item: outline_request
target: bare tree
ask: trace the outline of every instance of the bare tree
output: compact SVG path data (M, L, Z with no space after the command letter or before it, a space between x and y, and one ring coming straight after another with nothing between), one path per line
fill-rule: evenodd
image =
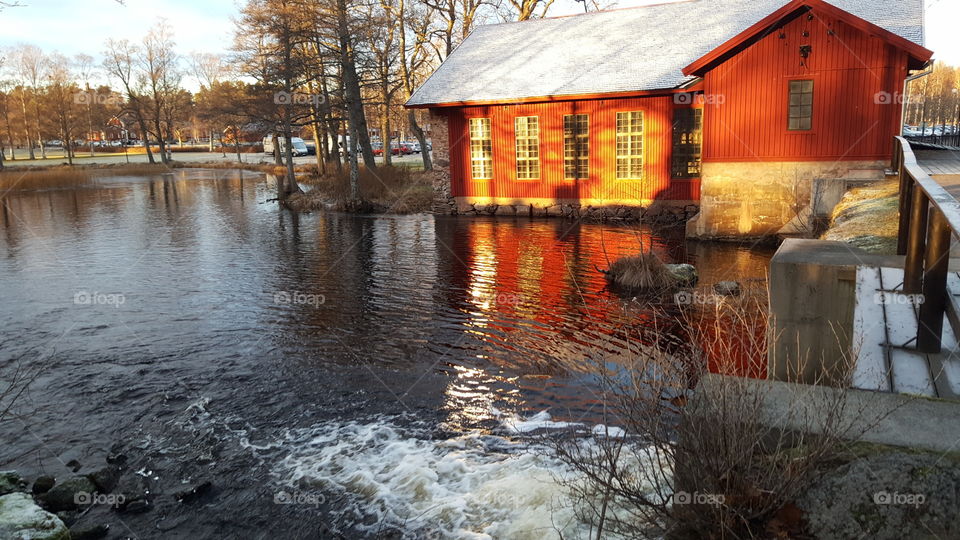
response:
M111 39L106 42L107 50L105 54L104 67L107 72L122 84L127 98L127 110L134 116L143 137L149 163L156 163L150 147L149 136L145 114L145 101L147 100L141 78L137 76L136 69L137 58L140 52L138 47L126 40L115 41Z
M138 59L138 65L150 99L146 101L148 114L152 124L153 132L157 139L162 163L169 163L170 159L166 139L173 136L173 127L170 122L175 105L175 98L180 89L182 73L178 65L178 57L175 51L172 30L167 21L161 21L145 35Z
M46 99L53 114L54 123L63 143L66 156L69 164L73 165L74 153L73 149L78 118L77 107L79 88L75 85L70 60L60 54L55 53L48 57L44 71L46 78Z

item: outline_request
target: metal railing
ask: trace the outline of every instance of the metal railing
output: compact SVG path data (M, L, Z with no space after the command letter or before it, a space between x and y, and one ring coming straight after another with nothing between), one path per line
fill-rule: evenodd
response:
M923 299L920 305L916 345L918 350L929 353L937 353L941 351L943 322L948 302L947 280L950 251L952 238L960 232L960 203L920 167L908 141L902 137L895 137L892 169L898 173L900 182L898 254L906 256L903 289L904 294L921 294Z
M908 141L912 143L919 143L952 148L960 148L960 133L957 134L912 136L907 137Z

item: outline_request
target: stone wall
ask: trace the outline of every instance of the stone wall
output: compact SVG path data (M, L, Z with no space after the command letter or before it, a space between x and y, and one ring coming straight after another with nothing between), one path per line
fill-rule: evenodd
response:
M457 205L451 193L451 180L449 134L448 117L442 109L430 109L429 117L431 133L433 175L432 182L434 194L433 212L437 214L457 214Z
M888 163L884 161L819 161L815 162L720 162L704 163L701 184L701 213L687 224L687 237L710 239L732 239L755 238L773 235L811 205L811 186L815 178L828 179L882 180Z
M596 201L573 201L542 199L530 199L522 200L500 199L474 200L464 197L456 197L455 213L459 215L487 215L525 217L555 217L587 220L592 221L641 221L662 224L673 224L686 222L689 218L697 214L699 208L693 201L657 201L645 206L629 204L607 203Z

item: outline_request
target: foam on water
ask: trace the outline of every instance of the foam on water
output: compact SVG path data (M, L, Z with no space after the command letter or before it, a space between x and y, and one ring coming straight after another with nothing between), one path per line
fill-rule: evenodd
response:
M572 501L561 481L576 480L576 475L541 444L476 433L443 440L429 440L429 433L397 426L386 419L367 423L328 423L309 429L290 432L288 443L293 450L280 461L277 473L283 484L299 490L312 489L344 495L346 507L341 510L339 497L334 509L342 518L333 528L352 526L364 532L381 531L385 524L426 538L475 539L509 538L518 540L558 538L589 538L589 527L577 520ZM544 412L528 421L557 428Z

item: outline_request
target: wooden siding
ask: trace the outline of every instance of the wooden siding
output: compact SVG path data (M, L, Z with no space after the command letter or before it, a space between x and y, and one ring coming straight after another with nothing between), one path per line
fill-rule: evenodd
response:
M704 161L790 161L890 159L892 137L900 132L901 104L877 104L875 98L879 91L899 97L907 72L908 54L880 39L814 10L812 21L805 14L783 26L784 40L777 30L705 74L704 87L706 105L704 109ZM787 131L789 80L814 79L814 109L813 128L810 132ZM801 45L811 45L812 51L804 67L801 63Z
M452 196L459 197L570 200L644 201L655 200L699 200L699 179L671 180L671 147L673 96L667 95L653 97L498 105L459 108L448 110L449 128ZM637 110L644 111L644 178L640 180L615 180L615 148L616 112ZM568 114L589 114L589 178L576 180L563 178L563 116ZM520 116L538 116L540 123L540 156L541 178L534 180L518 180L516 175L514 119ZM471 176L468 119L478 117L491 118L494 166L494 178L489 180L473 180Z

